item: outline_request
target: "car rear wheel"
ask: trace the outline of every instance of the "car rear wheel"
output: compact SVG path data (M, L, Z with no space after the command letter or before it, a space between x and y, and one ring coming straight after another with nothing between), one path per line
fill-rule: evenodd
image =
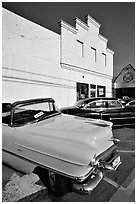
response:
M68 191L68 183L66 178L52 171L48 171L48 179L47 188L50 192L56 196L61 196L65 195Z
M57 197L60 197L64 195L73 189L71 189L71 183L69 179L58 174L53 171L47 170L43 168L38 167L36 168L35 169L33 173L37 174L42 182L47 188L47 190Z

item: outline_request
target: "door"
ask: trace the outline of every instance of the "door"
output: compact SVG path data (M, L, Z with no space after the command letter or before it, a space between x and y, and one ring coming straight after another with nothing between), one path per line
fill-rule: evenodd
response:
M89 94L89 85L85 83L78 83L78 81L76 85L77 93L77 101L83 99L88 98Z

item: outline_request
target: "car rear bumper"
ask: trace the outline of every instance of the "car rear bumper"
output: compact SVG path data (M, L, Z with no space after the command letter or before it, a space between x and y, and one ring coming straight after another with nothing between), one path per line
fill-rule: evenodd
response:
M102 171L99 170L97 174L93 174L89 177L87 181L83 183L74 183L73 186L73 190L79 193L84 194L90 194L92 190L96 187L103 178L103 175Z
M108 163L104 161L103 163L103 161L99 163L94 172L92 172L92 173L86 180L81 183L73 183L73 189L74 191L79 193L82 194L90 194L96 186L100 183L103 178L103 170L116 170L121 163L120 156L118 155L110 162L112 163Z

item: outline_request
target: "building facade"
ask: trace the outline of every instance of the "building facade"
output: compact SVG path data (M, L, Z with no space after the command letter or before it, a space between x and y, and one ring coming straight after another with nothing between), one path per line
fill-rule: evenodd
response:
M96 96L112 96L113 61L114 52L107 47L108 40L99 33L100 24L88 14L86 24L78 18L75 19L75 28L62 20L59 23L61 31L60 35L17 15L3 8L2 12L2 90L2 98L3 102L12 102L18 100L42 97L50 97L54 98L58 107L66 106L74 104L78 100L82 98Z
M115 97L118 98L125 98L123 97L135 98L135 70L131 64L129 64L123 68L120 72L113 80L114 85L114 89Z

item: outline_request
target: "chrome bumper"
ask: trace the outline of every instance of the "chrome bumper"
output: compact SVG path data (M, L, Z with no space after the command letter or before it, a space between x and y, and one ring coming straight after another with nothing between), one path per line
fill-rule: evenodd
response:
M88 179L85 179L85 181L81 183L73 183L73 190L79 193L84 194L90 194L92 191L99 183L103 178L103 170L116 170L121 163L120 158L120 156L116 156L118 157L115 157L113 161L110 164L106 162L100 162L97 167L95 171L96 172L92 172L91 177L90 175Z
M103 178L103 174L102 171L98 171L98 173L94 175L93 175L87 180L88 181L82 184L83 183L74 183L73 186L73 190L79 193L84 194L90 194L92 190L96 187Z

